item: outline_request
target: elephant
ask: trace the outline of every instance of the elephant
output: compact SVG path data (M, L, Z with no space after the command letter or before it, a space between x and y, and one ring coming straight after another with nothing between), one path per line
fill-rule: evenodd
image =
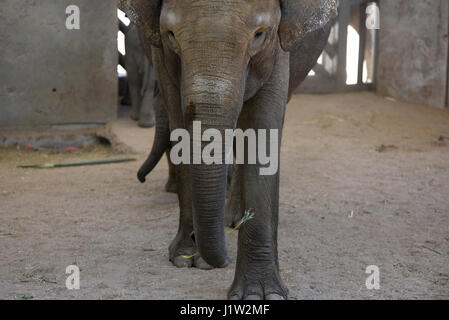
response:
M156 81L151 59L148 59L141 43L140 35L137 26L131 23L130 26L120 25L120 29L125 35L125 41L126 55L122 58L127 72L128 84L132 104L131 117L133 120L138 121L139 126L145 128L153 127L155 124L155 118L153 102L154 98L155 83Z
M331 27L338 13L338 0L120 0L120 5L138 25L148 51L150 46L161 97L161 107L157 112L155 141L149 157L138 173L139 181L145 181L145 177L154 167L167 149L174 148L169 136L177 129L186 130L195 144L194 129L196 121L201 121L201 132L212 129L224 135L227 130L278 130L276 150L279 154L286 106L294 91L314 66L327 42ZM250 211L255 215L238 229L238 249L234 279L227 297L232 300L279 300L288 298L288 290L280 275L278 258L277 239L280 176L279 171L271 175L261 175L260 171L264 166L258 158L255 164L246 163L234 165L228 213L238 217ZM223 268L229 264L225 238L226 187L229 164L221 163L188 162L175 165L180 215L178 231L169 247L169 259L176 267ZM192 147L190 158L195 158L195 151ZM225 145L221 150L223 157L226 149ZM235 221L232 216L228 221ZM246 153L249 146L246 142Z

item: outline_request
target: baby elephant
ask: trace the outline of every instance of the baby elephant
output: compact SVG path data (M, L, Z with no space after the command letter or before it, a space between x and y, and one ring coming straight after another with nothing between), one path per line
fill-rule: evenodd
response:
M155 125L154 104L155 78L152 62L148 59L142 46L139 32L137 26L131 23L128 27L121 25L121 29L125 35L125 42L126 54L124 58L127 74L132 106L131 117L133 120L138 121L139 127L152 127Z
M260 148L276 155L278 164L286 104L294 91L314 66L326 44L333 21L337 14L337 0L120 0L121 5L138 25L146 46L151 48L163 108L158 113L162 124L156 138L146 168L150 170L170 144L170 133L186 132L193 146L187 157L191 160L175 165L180 211L180 226L169 248L170 261L178 267L219 268L228 265L225 235L225 209L229 163L221 160L229 158L225 141L215 142L214 162L204 161L204 152L210 147L197 135L226 137L229 131L253 129L259 132L269 132L270 137L259 135L253 145L243 142L245 158L256 157L255 163L246 162L235 165L231 192L232 214L238 216L251 212L255 216L239 227L238 250L234 280L228 292L229 299L286 299L288 291L282 280L279 270L277 240L279 201L279 171L265 175L266 162L259 154ZM142 181L149 170L138 172ZM176 149L177 143L170 148Z

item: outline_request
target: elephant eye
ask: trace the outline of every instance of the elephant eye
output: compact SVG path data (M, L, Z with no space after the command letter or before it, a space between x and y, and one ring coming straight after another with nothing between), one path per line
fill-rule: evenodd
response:
M256 39L260 39L263 35L264 37L264 32L261 30L260 30L256 32L254 38Z
M171 44L177 44L177 43L174 33L172 31L168 31L167 36L168 36L168 40L169 40Z
M266 38L267 34L266 30L265 30L260 29L255 32L253 42L254 46L259 46L263 44Z
M267 34L266 30L260 29L258 29L254 34L254 36L250 44L250 53L253 55L259 51L262 47L265 42L266 38L267 38Z
M171 49L176 52L180 51L179 50L179 46L175 36L173 32L172 31L168 31L167 34L168 44Z

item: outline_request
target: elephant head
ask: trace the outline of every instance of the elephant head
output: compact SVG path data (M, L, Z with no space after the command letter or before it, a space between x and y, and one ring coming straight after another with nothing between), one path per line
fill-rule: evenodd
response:
M175 77L176 87L180 88L181 108L186 128L193 137L192 121L202 121L202 130L217 129L223 134L224 130L235 128L244 102L254 96L269 78L274 67L274 58L279 50L293 51L306 35L327 25L337 12L337 0L224 0L220 1L202 0L120 0L120 5L140 28L144 38L154 46L162 48L165 58L166 68L178 73L180 77ZM224 213L226 189L227 166L223 164L191 164L190 171L195 236L201 256L212 266L219 267L226 264L226 250L224 232Z

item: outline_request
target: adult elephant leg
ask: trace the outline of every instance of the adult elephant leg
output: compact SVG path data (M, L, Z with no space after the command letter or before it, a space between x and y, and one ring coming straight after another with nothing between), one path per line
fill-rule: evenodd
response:
M244 210L251 210L255 216L239 228L237 262L234 281L228 293L229 299L286 299L288 292L280 276L279 269L277 243L278 210L279 206L279 169L272 175L261 175L260 169L265 167L259 163L242 165L243 171L242 175L243 199L242 205ZM243 130L250 129L262 129L267 130L266 148L267 154L275 155L279 163L279 156L285 108L288 96L288 80L286 76L289 70L288 61L288 54L280 52L275 66L275 70L269 82L258 92L256 96L246 103L239 120L239 125ZM271 134L270 129L278 129L277 145L273 148L269 147Z
M145 128L149 128L155 126L155 114L154 110L155 92L155 85L156 81L154 72L151 63L145 57L145 71L143 89L144 93L143 94L142 104L140 109L139 126Z
M132 110L131 111L131 118L136 121L139 120L140 110L142 103L142 91L144 68L144 58L145 54L140 41L138 27L132 23L127 29L125 39L126 55L124 56L131 99Z
M142 83L142 78L140 72L139 74L139 69L136 63L130 59L131 61L126 63L127 65L128 82L131 100L132 109L131 110L131 118L136 121L139 120L140 110L142 103L142 97L141 93Z

